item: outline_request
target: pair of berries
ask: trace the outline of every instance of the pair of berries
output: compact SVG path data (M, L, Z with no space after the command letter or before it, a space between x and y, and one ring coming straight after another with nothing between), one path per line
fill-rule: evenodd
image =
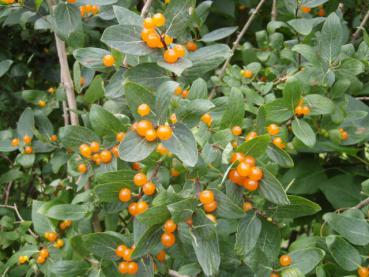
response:
M59 225L59 227L61 230L65 230L67 229L72 225L72 221L70 220L66 220L62 221Z
M179 96L183 96L181 97L185 99L186 98L187 98L190 92L190 91L186 89L184 91L179 85L175 90L175 95Z
M295 115L300 116L305 116L310 114L310 108L307 106L302 104L304 104L304 100L302 97L299 102L295 109Z
M145 212L149 207L149 205L144 201L140 201L138 202L132 202L128 207L128 212L129 212L131 216L136 216Z
M143 173L137 173L134 177L133 181L135 185L142 188L145 195L149 195L149 196L154 194L156 190L156 185L148 179L146 175Z
M146 140L151 142L156 140L158 138L161 140L169 140L173 135L173 131L169 124L160 125L155 131L155 129L151 121L147 120L141 120L141 121L134 123L132 127L138 134L139 136L144 137L145 137Z
M80 13L81 17L89 16L91 15L95 15L99 13L100 9L100 7L96 5L84 5L80 7Z
M121 244L123 245L119 245L116 249L115 252L117 256L124 259L124 262L121 262L118 267L118 271L123 274L126 274L133 275L137 273L139 268L137 263L132 261L132 260L131 256L134 250L134 246L133 245L130 249L125 245Z
M251 140L257 137L257 133L253 131L249 132L245 137L245 140L246 142Z
M164 228L164 232L161 237L161 242L164 247L168 248L174 245L176 241L176 239L173 233L176 231L177 227L176 223L171 219L170 219L166 221L163 227Z
M280 127L276 124L271 124L267 126L267 131L271 136L275 136L279 134L280 132ZM280 148L280 149L284 149L286 146L286 145L281 137L276 137L274 138L273 139L273 144Z
M39 264L44 264L49 256L49 253L47 249L45 248L44 248L40 250L37 257L36 262Z
M215 199L214 194L212 191L208 190L205 190L199 193L199 199L200 201L203 205L204 210L208 213L210 213L216 210L217 208L217 202Z

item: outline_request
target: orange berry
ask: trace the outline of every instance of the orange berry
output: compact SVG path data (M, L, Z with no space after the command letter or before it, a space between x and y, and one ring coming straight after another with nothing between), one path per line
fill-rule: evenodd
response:
M81 77L80 80L80 85L83 86L84 86L85 82L85 81L84 77Z
M172 233L176 231L177 227L176 223L171 219L169 219L165 222L164 227L165 232L170 233Z
M156 151L162 155L165 155L169 153L169 150L161 143L159 143L156 148Z
M122 188L119 193L119 200L122 202L128 202L131 198L131 190L127 188Z
M18 260L19 264L23 264L28 262L29 261L29 257L27 256L19 256Z
M253 209L253 206L251 202L244 202L243 204L243 208L244 212L247 212Z
M72 4L76 3L77 0L67 0L67 3Z
M122 244L123 245L118 245L118 246L115 251L115 254L119 257L123 258L124 257L124 253L127 248L126 246Z
M166 21L166 20L163 14L159 13L156 13L152 18L153 22L156 27L160 27L164 25Z
M125 137L125 133L124 132L120 132L116 134L116 141L119 142L123 141L124 137Z
M54 247L57 248L62 248L64 245L64 240L60 239L59 239L54 243Z
M175 236L171 233L164 232L161 237L161 242L163 246L168 248L174 245L176 240Z
M177 123L177 118L175 113L174 113L170 115L170 119L172 123L173 124Z
M46 262L46 258L41 256L38 256L36 261L38 264L42 264Z
M161 262L165 261L166 257L166 252L163 250L161 250L156 256L157 259Z
M327 14L326 13L324 9L322 8L320 8L318 12L318 16L323 17Z
M86 11L86 13L91 13L92 9L92 5L88 4L89 5L85 5Z
M263 172L261 168L254 166L256 167L252 167L250 172L249 177L252 180L257 181L261 180L263 176Z
M197 50L197 46L196 43L192 42L194 41L189 41L186 43L186 47L188 51L193 52Z
M164 36L164 41L167 46L171 45L173 41L173 37L170 36L166 34Z
M257 133L253 131L249 133L248 133L245 138L245 141L249 141L257 137Z
M369 275L369 269L366 267L362 267L360 266L357 271L359 276L360 277L368 277Z
M98 142L94 141L92 143L91 141L90 148L92 153L96 153L100 150L100 146Z
M181 95L183 90L182 89L179 85L175 90L175 95Z
M56 91L57 90L53 87L50 87L48 90L49 95L50 94L54 94Z
M45 248L44 248L40 250L39 255L40 256L46 258L49 256L49 253L47 249Z
M113 66L115 63L116 62L114 57L111 55L105 55L103 58L103 62L104 66L109 67Z
M234 183L241 186L242 184L243 186L243 183L245 179L246 178L239 175L236 169L233 169L229 171L228 178Z
M156 32L150 32L152 33L148 34L146 42L147 44L150 48L154 48L159 47L162 43L159 36Z
M148 17L144 19L144 24L143 22L144 28L149 29L151 29L155 27L155 25L153 19L149 17Z
M138 213L137 204L138 203L135 202L131 203L128 207L128 211L132 216L136 216Z
M176 44L173 48L174 51L176 52L177 56L181 58L185 56L185 49L182 45Z
M154 183L150 182L147 183L143 185L143 190L144 194L150 196L154 194L156 190L156 185Z
M59 226L61 230L65 230L71 226L72 222L71 220L63 220L65 221L61 222Z
M214 201L207 204L204 204L204 208L205 212L210 213L216 210L217 208L217 203L218 202Z
M236 126L232 127L231 131L234 136L240 136L242 133L242 128L239 126Z
M46 101L42 100L40 100L38 101L38 105L40 108L44 108L46 105Z
M280 129L278 125L274 124L270 124L267 128L267 132L271 135L273 136L278 134L280 131Z
M311 9L310 7L302 6L300 8L303 13L310 13Z
M183 90L181 94L182 98L187 98L190 92L189 90Z
M216 217L212 214L206 214L207 218L210 220L214 223L216 223Z
M199 193L199 199L202 204L208 204L214 201L215 200L214 197L214 193L212 191L208 190L205 190Z
M128 273L128 262L120 262L118 266L118 270L121 274L125 274Z
M304 114L303 109L304 108L300 105L299 105L295 108L294 113L295 111L295 115L303 115Z
M168 125L160 125L157 130L157 135L160 140L167 140L171 138L173 134L173 132L170 126Z
M33 148L30 146L26 146L24 149L24 153L27 154L32 154L33 152Z
M247 70L243 70L241 71L242 75L246 78L251 78L253 76L253 72L251 70L245 69Z
M173 177L177 177L181 174L180 173L177 169L173 168L171 168L171 176Z
M244 181L243 186L243 187L249 191L253 191L257 190L259 186L259 182L257 181L246 178Z
M141 165L138 163L133 163L132 165L132 169L136 170L137 171L141 170Z
M56 241L56 240L58 236L56 232L47 232L45 233L45 237L48 241L52 242Z
M278 148L283 149L286 147L286 146L283 141L282 138L278 137L277 137L273 139L273 144L277 146Z
M178 58L178 56L175 50L173 49L168 49L164 51L164 57L163 55L165 62L166 62L171 64L177 62Z
M32 137L27 135L26 134L23 138L24 145L25 144L30 144L32 141Z
M152 29L148 29L144 28L141 33L141 37L143 41L147 42L148 40L149 35L154 32L156 32Z
M251 168L252 168L250 165L245 162L241 162L241 164L240 162L236 169L238 174L243 177L249 176L251 172Z
M98 14L100 9L99 8L98 6L94 5L93 5L91 9L92 14L94 15Z
M157 132L153 129L151 129L147 131L145 135L145 138L146 140L151 142L157 139Z
M292 264L292 260L290 256L288 255L282 255L279 260L279 262L282 267L286 267Z
M138 214L144 213L149 207L148 204L144 201L139 201L137 204L137 210Z
M151 110L149 105L145 104L140 104L142 105L139 105L137 109L137 113L142 117L146 116L146 115L150 114Z
M201 120L202 121L208 126L210 127L210 126L212 122L212 117L209 113L205 113L207 114L202 115Z
M91 156L92 151L91 150L90 146L86 144L82 144L81 146L80 144L79 150L81 155L86 158L90 158Z
M274 272L273 271L270 275L270 277L280 277L280 275L278 273Z
M18 138L14 138L13 140L12 138L11 144L14 148L15 147L19 146L20 140Z
M347 132L346 131L342 131L344 132L341 132L341 139L344 140L348 140L349 136Z
M305 116L309 114L310 114L310 108L307 106L303 106L302 109L302 114Z
M142 186L147 183L147 176L143 173L137 173L134 177L133 181L135 185L140 187L141 186Z
M80 6L79 9L80 9L80 13L81 17L84 17L86 13L86 9L85 6Z
M136 130L139 135L143 137L145 137L146 134L148 130L153 129L153 125L150 121L146 120L142 120L137 123Z
M129 262L128 265L128 269L127 273L130 275L133 275L137 273L139 268L137 263L135 262Z
M244 161L244 154L239 152L234 152L236 153L232 153L230 161L230 163L233 163L237 161L237 162L241 162Z
M133 251L134 250L126 247L123 251L123 253L122 257L125 261L129 262L132 261L131 256Z
M256 162L255 158L249 155L248 155L246 156L245 156L243 161L250 166L253 167L255 166Z
M102 151L101 151L100 155L101 161L102 159L102 162L106 164L111 162L112 158L112 153L108 150L104 150Z
M87 171L87 166L83 163L82 163L78 165L78 172L81 174L85 174Z
M111 151L116 158L119 157L119 149L117 145L115 146L111 149Z
M50 139L52 142L56 142L58 139L57 135L51 135Z
M231 142L232 148L237 148L238 144L236 140L234 140Z

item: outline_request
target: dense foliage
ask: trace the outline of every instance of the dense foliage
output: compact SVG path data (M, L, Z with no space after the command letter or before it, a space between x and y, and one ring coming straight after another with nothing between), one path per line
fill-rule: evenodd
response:
M365 30L369 16L369 1L303 0L223 0L207 1L185 0L46 0L0 0L0 170L0 277L32 276L88 277L139 276L212 276L301 277L369 276L369 225L367 221L369 200L369 151L369 109L365 101L369 101L369 36Z

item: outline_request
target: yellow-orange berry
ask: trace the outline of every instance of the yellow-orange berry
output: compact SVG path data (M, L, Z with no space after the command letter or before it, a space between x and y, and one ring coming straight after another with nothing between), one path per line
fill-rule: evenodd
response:
M137 214L141 214L145 212L149 207L147 203L144 201L139 201L137 204Z
M115 58L111 55L105 55L103 58L103 62L104 66L109 67L113 66L115 63Z
M310 114L310 108L307 106L303 106L302 109L302 114L305 116Z
M45 248L44 248L40 250L39 255L42 257L47 258L49 255L49 253L47 249Z
M230 163L235 163L237 160L237 162L241 162L243 161L245 157L243 153L237 152L233 153L232 153L230 161Z
M178 58L179 58L175 50L173 49L168 49L164 51L164 57L163 55L165 62L166 62L171 64L177 62Z
M231 131L234 136L240 136L242 133L242 128L239 126L236 126L232 127Z
M254 180L252 180L248 178L246 178L243 183L243 187L249 191L253 191L257 190L259 186L259 182Z
M205 212L210 213L216 210L217 208L217 203L218 202L214 201L207 204L204 204L204 208Z
M126 202L130 201L131 197L131 190L127 188L122 188L119 193L119 200L122 202Z
M122 274L127 274L128 272L128 264L130 263L126 262L120 262L118 266L118 271Z
M181 95L183 90L179 85L175 90L175 95Z
M78 172L81 174L85 174L87 171L87 166L83 163L82 163L78 165Z
M123 141L124 137L125 137L125 133L124 132L120 132L116 134L116 141L119 142Z
M15 139L12 139L11 144L14 148L15 147L19 146L20 142L21 141L17 138L13 138Z
M142 186L147 183L147 176L143 173L137 173L134 177L133 181L136 186Z
M196 43L192 42L194 41L189 41L186 43L186 47L188 51L193 52L197 50L197 46Z
M251 70L245 69L247 70L243 70L241 71L242 75L246 78L251 78L253 76L253 72Z
M131 203L128 207L128 211L132 216L136 216L138 213L137 204L138 203L135 202Z
M149 114L150 114L151 110L149 105L146 104L142 104L138 106L137 111L138 114L143 117Z
M243 204L243 208L244 212L247 212L253 209L253 206L251 202L244 202Z
M186 89L187 90L183 90L181 94L182 98L187 98L190 92L190 91Z
M286 147L286 146L281 137L275 137L273 140L273 144L277 146L278 148L283 149Z
M304 114L303 110L303 106L299 105L297 106L296 106L294 111L295 113L295 115L303 115Z
M92 153L96 153L100 150L100 146L98 142L94 141L92 143L91 141L90 148Z
M157 130L157 135L160 140L168 140L172 137L173 133L172 128L168 125L160 125Z
M44 264L46 262L46 258L41 256L38 256L36 260L37 263L40 264Z
M201 119L206 125L210 127L210 126L212 122L212 116L208 113L204 114L201 118Z
M212 191L208 190L205 190L199 193L199 199L202 204L208 204L214 201L215 200L214 197L214 193Z
M252 168L248 163L244 162L240 162L237 167L236 169L238 174L243 177L246 177L250 175L251 174L251 170Z
M142 24L144 24L144 28L149 29L151 29L155 27L155 25L153 19L149 17L148 17L144 19L144 23Z
M60 239L59 239L54 243L54 247L57 248L62 248L64 245L64 240Z
M148 130L150 130L154 129L153 126L153 125L150 121L146 120L142 120L138 122L135 129L138 134L143 137L145 137Z
M163 14L159 13L157 13L152 17L153 23L156 27L160 27L164 25L166 21L166 20Z
M151 129L147 131L145 135L145 138L146 140L151 142L156 140L157 138L157 132L153 129Z
M249 141L257 137L257 133L253 131L249 133L248 133L245 138L245 141Z
M360 277L368 277L369 275L369 269L366 267L364 267L360 266L357 271L359 276Z
M311 9L310 7L302 6L300 8L303 13L310 13Z
M130 275L135 275L138 271L139 268L137 263L135 262L129 262L128 264L128 268L127 273Z
M58 139L57 135L53 134L55 135L51 135L50 139L52 142L56 142Z
M165 232L166 233L163 233L161 237L161 241L162 245L168 248L174 245L176 240L175 235L174 237L173 233L169 233Z
M177 227L176 223L171 219L169 219L165 222L164 227L165 232L170 233L172 233L176 231Z
M274 124L271 124L267 126L267 131L269 134L273 136L278 134L280 131L280 129L278 125Z
M27 135L26 134L23 138L24 145L25 144L30 144L32 141L32 137Z
M156 187L154 183L152 182L147 182L147 183L143 185L142 189L143 189L144 194L150 196L154 194L156 190Z
M240 186L242 186L245 179L246 178L240 175L239 174L236 169L233 169L229 171L228 178L234 183Z
M24 149L24 153L27 154L32 154L33 152L33 148L30 146L26 146Z
M90 158L92 153L90 146L86 144L82 144L81 146L80 144L79 150L81 155L86 158Z
M103 150L102 152L101 150L100 157L102 162L106 164L111 162L112 158L112 153L108 150Z
M250 172L249 177L252 180L257 181L261 180L263 176L263 172L261 168L254 166L256 167L252 167Z
M292 258L288 255L282 255L279 260L281 266L284 267L290 266L292 263Z
M38 106L41 108L45 107L46 105L46 101L42 100L39 100L38 102Z
M173 48L174 51L176 52L177 56L181 58L185 56L185 49L182 45L176 44Z

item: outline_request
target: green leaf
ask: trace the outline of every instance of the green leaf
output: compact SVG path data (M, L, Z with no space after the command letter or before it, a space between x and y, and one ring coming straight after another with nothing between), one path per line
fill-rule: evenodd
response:
M163 123L167 121L170 107L171 100L174 90L180 85L176 82L172 81L167 81L160 85L156 94L155 99L155 111L161 123Z
M50 267L50 272L58 276L64 277L68 277L79 276L84 275L90 268L90 264L84 261L70 260L61 260L53 263Z
M259 249L261 250L269 263L273 262L277 259L280 252L281 240L281 232L279 228L275 224L262 220L262 227L257 243L256 247L250 254L257 251L254 250ZM260 261L257 262L260 263Z
M184 125L179 123L172 126L173 132L173 136L168 140L162 142L167 149L174 154L187 166L192 167L196 165L198 160L198 156L197 145L194 137L191 131Z
M232 89L230 94L228 97L228 103L221 120L221 128L225 128L229 127L238 126L242 125L242 122L244 118L244 114L245 110L244 105L244 100L242 92L238 89Z
M267 169L263 168L263 173L264 175L260 182L259 193L268 200L273 203L279 205L286 205L290 204L290 202L282 185L276 177L270 172Z
M256 244L260 234L262 228L262 224L260 220L257 216L255 212L249 212L240 220L236 235L236 240L234 248L237 254L243 256L252 251Z
M284 87L283 92L283 98L289 107L290 110L294 111L294 109L298 104L301 98L301 90L302 92L301 82L297 79L293 77L289 78Z
M136 248L134 250L131 256L134 260L150 252L156 246L160 243L160 238L162 234L162 229L158 226L152 225L154 226L148 227L145 224L146 228L143 232L139 239L140 240L135 241Z
M85 217L88 212L89 211L88 206L84 205L64 204L60 204L62 205L55 205L53 206L49 209L48 210L46 214L47 216L58 220L70 220L74 221L79 220Z
M309 147L313 147L315 145L316 141L316 136L310 125L305 121L301 119L295 118L292 122L292 130L295 136L300 140L307 146Z
M125 137L123 141L119 144L119 155L122 160L129 162L137 162L143 160L151 154L154 150L156 146L156 142L149 142L143 137L141 137L134 132L128 132Z
M74 58L81 64L86 67L88 68L102 71L106 69L104 65L103 64L103 59L105 55L109 55L112 54L108 51L104 49L97 48L91 47L87 47L89 48L82 48L76 49L73 53ZM79 79L74 81L80 83Z
M324 257L326 253L322 250L318 248L307 248L305 249L297 250L289 253L289 255L292 259L292 266L296 267L304 274L306 274L312 271L320 262Z
M20 178L23 177L23 172L18 169L20 168L14 168L4 173L0 176L0 184L3 184L11 182Z
M124 83L130 82L138 84L151 91L156 91L161 84L166 81L170 81L169 72L160 67L155 63L142 63L129 69L123 74L125 79Z
M104 97L104 90L102 77L99 75L97 75L93 80L89 86L83 98L86 103L91 104L99 100Z
M114 13L116 18L121 25L133 25L141 27L143 26L143 20L140 15L124 7L120 6L113 6Z
M47 202L36 201L38 200L33 200L32 203L32 215L31 217L33 225L33 228L37 234L38 233L41 236L43 236L45 232L56 230L55 229L53 225L49 219L44 215L38 212L42 205L43 205Z
M151 107L153 107L155 102L155 98L153 94L142 86L136 83L128 82L124 84L124 88L127 102L130 110L133 115L137 118L141 118L141 117L137 112L137 110L138 106L144 103L150 106Z
M332 213L326 213L323 218L329 225L332 229L341 235L345 238L351 243L355 245L359 245L363 246L369 243L369 227L364 217L362 218L354 217L349 214L345 213L340 214Z
M196 99L194 100L186 103L180 106L176 113L178 121L182 122L184 124L190 128L196 126L199 122L202 116L206 113L211 109L215 107L213 103L211 101L203 99Z
M344 239L338 236L331 235L326 237L325 241L329 250L329 252L338 265L345 270L349 271L353 271L357 269L359 264L361 266L362 260L360 254L357 249L350 244Z
M64 126L66 127L62 127L59 131L59 136L62 143L65 147L79 147L81 144L86 143L90 143L94 141L100 142L100 138L91 130L85 127L79 126Z
M159 205L161 206L150 207L148 210L141 214L136 217L137 220L143 223L149 227L160 224L163 224L166 220L170 218L170 214L168 209L167 209L166 205Z
M324 4L325 3L329 1L327 0L302 0L302 5L306 6L307 7L314 8Z
M281 276L284 277L305 277L305 275L297 268L294 267L285 269L281 272Z
M133 25L116 25L106 28L104 31L100 40L110 47L118 50L123 53L138 56L142 56L150 54L154 52L155 50L147 46L145 42L141 39L141 35L142 27Z
M217 29L206 34L201 38L201 41L207 42L211 42L223 39L229 36L235 32L238 28L238 26L234 26L232 27L225 27Z
M271 139L270 135L266 134L264 135L258 136L255 138L251 140L244 142L240 145L237 147L236 152L240 152L245 154L246 155L250 155L256 158L263 156L266 152Z
M13 61L9 59L5 60L4 60L0 62L0 78L6 74L6 73L10 68L13 63Z
M79 8L75 5L71 5L64 2L60 2L57 6L55 10L55 22L54 27L63 40L65 40L74 32L81 28L82 24Z
M294 167L294 162L290 155L285 151L282 149L281 149L273 144L268 146L266 152L269 158L276 163L281 167L286 168L290 168Z
M192 84L189 95L188 94L188 99L192 100L195 99L207 99L208 95L208 91L207 84L205 80L201 78L197 78Z
M314 19L302 18L298 18L300 19L293 19L288 21L287 23L300 34L306 36L310 34L314 26Z
M174 73L176 75L180 77L184 70L185 70L191 67L192 65L192 61L184 57L185 58L180 58L177 62L173 63L168 63L162 59L158 60L157 64L161 67L169 71Z
M32 137L34 132L34 116L33 112L31 108L26 108L22 114L21 115L17 123L17 132L19 137L22 138L26 135L27 135Z
M343 34L344 34L341 23L339 18L335 12L332 12L327 18L322 28L321 33L318 40L318 50L321 56L324 60L330 64L337 58L341 50L341 47L343 43Z
M264 105L264 108L266 113L266 117L267 121L278 123L281 123L288 120L289 119L293 116L293 110L291 110L290 105L283 99L277 99Z
M216 275L219 269L220 263L220 253L216 228L214 224L207 218L203 211L199 210L196 214L193 219L193 227L190 231L191 234L192 244L194 250L198 261L205 275L210 276Z
M316 52L315 48L312 47L312 46L304 44L298 44L292 47L292 51L294 51L302 55L307 61L316 66L321 65L321 61Z
M290 204L286 206L281 206L275 207L273 208L274 212L273 217L282 218L296 218L315 214L321 210L321 207L317 204L307 199L300 196L289 195L288 198L290 202Z
M189 13L191 8L193 9L195 7L196 1L192 0L171 0L166 9L164 15L166 19L165 29L167 34L176 38L178 36L182 35L187 27L187 26L191 19L191 17Z
M311 94L304 97L305 103L309 106L311 111L309 115L319 115L330 114L334 112L335 106L333 102L328 98L317 94Z
M106 110L100 106L96 105L92 105L91 110L90 108L89 119L91 124L93 128L99 136L104 136L118 133L126 130L126 128L120 120L111 113Z
M185 199L168 205L167 207L171 215L171 217L175 222L179 222L184 221L191 217L196 207L197 203L197 199L191 198L187 199Z
M233 201L226 195L222 192L216 189L209 189L213 192L218 205L217 206L216 213L219 217L223 218L232 219L238 219L243 217L244 216L244 212L243 211L240 207L233 203Z
M344 59L335 73L336 73L336 78L339 79L352 79L356 76L364 72L365 71L365 67L363 63L357 59L351 58L346 58L348 59Z

